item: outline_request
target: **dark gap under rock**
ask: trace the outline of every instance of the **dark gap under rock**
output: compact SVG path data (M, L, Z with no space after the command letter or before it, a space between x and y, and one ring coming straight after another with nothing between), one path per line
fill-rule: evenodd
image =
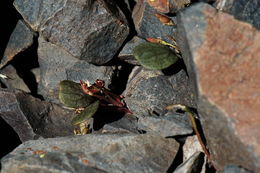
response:
M13 6L13 0L9 0L5 1L5 0L0 2L0 18L2 26L4 26L5 27L0 27L0 60L2 59L4 52L10 36L12 32L15 27L18 20L22 18L21 17L18 12L17 12Z
M186 73L188 77L188 74L187 69L184 63L183 59L179 59L177 62L167 68L162 70L162 71L164 75L169 76L176 74L181 70L183 69Z
M7 154L17 147L21 142L18 135L17 134L13 129L7 122L3 120L1 116L0 117L0 132L1 142L0 159ZM1 170L1 166L0 168Z
M168 168L167 173L172 173L183 161L183 151L182 147L183 145L182 143L178 143L180 144L179 149L170 167Z
M96 131L100 130L105 124L111 123L116 121L120 119L124 116L124 113L121 113L115 112L111 110L106 110L106 108L101 109L93 116L94 120L93 125L93 130Z
M132 16L132 10L135 3L130 0L125 0L127 1L115 1L116 3L122 11L124 14L127 20L130 30L129 35L126 40L127 43L130 39L132 39L133 36L137 34L135 30L135 28L133 20L131 16ZM128 3L125 2L128 1Z
M122 61L120 66L116 66L116 69L114 71L114 75L112 77L112 82L109 88L113 93L118 94L122 94L123 92L126 88L128 77L132 71L134 65L133 65L123 62Z
M34 42L32 46L31 46L26 50L17 55L10 63L11 64L14 66L19 77L21 77L26 85L27 85L31 92L31 95L38 98L42 99L44 98L40 95L38 95L38 87L37 78L34 73L30 70L37 68L39 68L39 65L37 51L38 45L37 38L34 38Z
M191 4L199 2L204 2L209 4L212 5L217 1L215 0L191 0Z

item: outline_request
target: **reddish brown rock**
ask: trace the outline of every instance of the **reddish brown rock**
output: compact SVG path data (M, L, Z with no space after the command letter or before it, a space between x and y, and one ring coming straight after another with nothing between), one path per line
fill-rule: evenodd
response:
M240 165L250 170L260 171L260 93L260 80L259 76L260 70L260 32L250 25L236 20L231 16L225 13L219 12L210 6L202 3L200 3L179 14L178 19L178 23L182 23L177 30L179 35L178 42L184 55L184 60L187 66L188 72L192 79L197 93L198 110L201 116L202 124L208 143L213 162L217 169L223 170L224 166L229 164Z
M190 4L190 0L146 0L150 6L151 6L158 11L162 13L174 13L183 8L187 5Z

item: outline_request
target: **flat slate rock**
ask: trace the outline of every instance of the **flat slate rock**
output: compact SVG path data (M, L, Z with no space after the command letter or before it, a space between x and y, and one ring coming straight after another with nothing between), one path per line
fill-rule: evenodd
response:
M201 152L197 152L193 154L190 158L185 161L180 165L179 165L173 173L199 173L201 172L204 161L204 154Z
M236 20L234 17L226 13L219 12L208 4L199 3L178 14L177 18L179 22L178 29L178 40L189 75L194 87L198 104L198 111L201 117L201 121L203 129L213 161L214 166L219 170L223 170L224 166L228 164L239 165L255 172L260 172L260 118L259 114L260 110L260 80L259 76L260 70L260 43L260 32L250 24Z
M86 0L39 0L31 2L32 1L15 0L14 4L16 8L33 29L40 32L45 39L69 52L73 56L87 61L87 62L101 65L112 59L122 45L129 33L129 30L127 22L123 14L113 1L106 1L102 0L98 1Z
M185 135L192 134L193 130L189 121L188 115L170 112L162 116L151 116L139 117L138 122L138 126L139 130L142 130L147 132L148 133L156 134L165 137L171 137L181 135Z
M66 110L56 105L37 99L26 93L18 90L0 89L0 115L15 131L19 136L20 140L23 142L29 140L36 139L40 137L49 137L64 136L73 135L73 127L70 122L75 115L73 111Z
M35 33L27 26L23 20L19 20L16 25L10 37L8 42L2 59L1 58L0 69L2 68L15 57L15 56L29 47L33 44L33 39L35 35Z
M41 69L41 79L39 85L39 93L44 96L45 99L56 103L60 103L58 99L58 90L60 81L65 80L71 80L79 83L79 80L88 81L92 84L98 79L104 80L107 87L111 82L113 71L112 67L108 66L97 66L90 64L85 61L75 58L63 49L49 42L47 42L41 37L39 37L39 45L38 50L39 62Z
M94 134L88 134L90 135L53 138L41 140L34 140L28 141L22 144L1 160L2 168L1 173L9 173L7 172L18 173L37 172L60 173L65 172L72 173L99 172L97 173L112 172L117 173L128 172L133 173L138 172L142 172L146 173L151 172L166 172L175 157L179 147L179 144L173 139L167 139L162 137L151 135L118 134L104 134L100 135Z

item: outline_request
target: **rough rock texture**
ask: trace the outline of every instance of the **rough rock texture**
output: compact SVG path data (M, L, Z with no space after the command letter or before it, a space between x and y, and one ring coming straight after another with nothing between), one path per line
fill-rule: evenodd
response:
M2 173L18 173L41 172L56 173L67 172L72 173L99 172L97 173L110 172L118 173L125 172L166 172L173 160L179 148L179 144L173 139L166 139L158 136L148 135L111 134L95 135L90 135L67 137L56 138L41 140L34 140L26 142L21 145L8 155L2 159Z
M58 98L58 84L63 80L71 80L77 82L80 80L88 81L93 84L97 79L101 79L105 81L107 85L111 83L111 79L113 71L112 67L106 66L98 66L92 65L84 61L76 59L61 48L49 42L47 42L39 36L39 46L38 48L39 62L41 70L41 78L39 86L39 92L43 95L45 99L58 103L59 103Z
M1 58L0 69L5 66L8 62L12 60L15 56L16 55L26 49L33 44L34 33L22 20L18 20L17 24L10 37L7 45L2 59Z
M103 64L112 59L119 49L129 33L129 29L125 17L113 1L107 1L101 0L97 1L89 0L44 0L39 0L32 3L28 0L25 1L21 0L17 0L13 3L23 17L31 26L33 28L41 33L45 39L58 46L63 48L75 57L86 60L88 62L96 64Z
M135 28L137 32L139 37L144 38L159 38L172 44L173 42L172 38L173 38L176 32L176 26L166 25L160 22L160 20L155 16L158 12L154 9L146 2L142 0L141 0L139 1L138 1L134 8L133 13L133 19L135 26ZM170 20L175 20L172 16Z
M124 132L135 133L139 133L138 128L137 119L138 118L132 115L126 114L121 118L112 122L108 123L106 123L102 129L102 132ZM104 114L103 118L104 120L104 116L105 116Z
M217 1L216 2L216 8L225 12L232 14L236 19L244 21L249 23L259 30L260 30L260 19L259 21L260 15L260 1L258 0L219 0Z
M130 75L127 87L124 93L126 102L130 110L133 110L137 117L152 114L154 110L155 113L160 114L164 112L164 108L170 104L182 104L187 105L193 107L194 103L193 100L193 96L189 88L189 83L188 78L184 70L179 71L179 72L169 77L161 74L163 73L159 71L152 71L144 69L141 67L136 67Z
M178 40L188 71L189 75L193 80L194 88L197 92L198 108L203 128L214 164L219 170L223 169L225 165L229 164L240 165L256 172L260 170L260 118L259 114L260 110L260 80L259 76L260 70L260 43L260 33L255 28L248 24L236 20L230 15L218 11L206 4L200 3L189 8L178 15L178 23L182 23L178 28Z
M158 11L162 13L175 13L179 10L183 8L190 3L190 0L146 0L147 3L151 6ZM139 0L141 1L143 0Z
M238 166L233 165L229 165L225 167L223 173L252 173L252 172Z
M26 92L30 92L30 90L26 84L24 82L22 78L20 78L16 72L15 68L13 66L9 65L2 69L1 72L2 73L8 76L10 78L8 79L0 79L4 84L7 88L14 88L22 90Z
M51 137L73 135L73 128L70 122L74 115L73 111L66 110L56 105L54 105L44 101L41 101L23 92L18 90L14 90L0 89L0 115L16 132L19 136L22 142L33 139L38 139L40 136L45 137Z
M170 112L162 116L150 116L140 117L138 120L138 128L147 132L148 133L156 134L162 136L166 137L170 137L178 135L184 135L191 134L193 131L191 126L187 115Z
M194 136L189 136L187 137L183 146L183 160L186 160L191 157L194 153L199 152L203 152L203 150L200 144L196 135L192 135Z
M174 172L175 173L200 173L204 162L204 154L201 152L197 152L193 154L189 159L185 161L180 165L178 166Z
M140 65L135 58L133 54L133 51L134 47L135 47L142 43L146 42L145 40L140 38L136 36L134 36L130 41L126 43L126 44L120 52L118 56L118 58L124 61L134 65Z

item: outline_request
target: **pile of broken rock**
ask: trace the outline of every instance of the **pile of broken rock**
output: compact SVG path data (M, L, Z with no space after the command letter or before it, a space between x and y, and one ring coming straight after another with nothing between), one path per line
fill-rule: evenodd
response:
M47 172L52 173L68 172L72 173L95 172L173 172L177 173L206 172L260 172L260 54L260 2L255 0L207 1L196 3L189 0L126 0L121 2L105 0L14 0L14 7L22 16L12 33L0 63L1 84L0 93L0 115L18 134L22 144L1 159L1 173ZM75 117L76 111L63 107L58 98L59 83L63 80L69 80L77 82L81 80L94 83L96 79L102 79L113 92L124 95L124 101L133 114L119 115L102 112L102 116L93 117L93 128L91 134L81 135L74 135L71 120ZM145 42L147 38L158 38L172 44L175 38L181 53L181 60L164 70L147 70L136 61L132 52L133 48L139 44ZM209 154L205 152L193 131L193 126L185 112L164 109L171 104L180 104L188 106L197 112L198 122L201 126L200 132L203 132ZM33 55L24 53L28 50L38 52ZM165 23L162 16L168 18L172 23Z

